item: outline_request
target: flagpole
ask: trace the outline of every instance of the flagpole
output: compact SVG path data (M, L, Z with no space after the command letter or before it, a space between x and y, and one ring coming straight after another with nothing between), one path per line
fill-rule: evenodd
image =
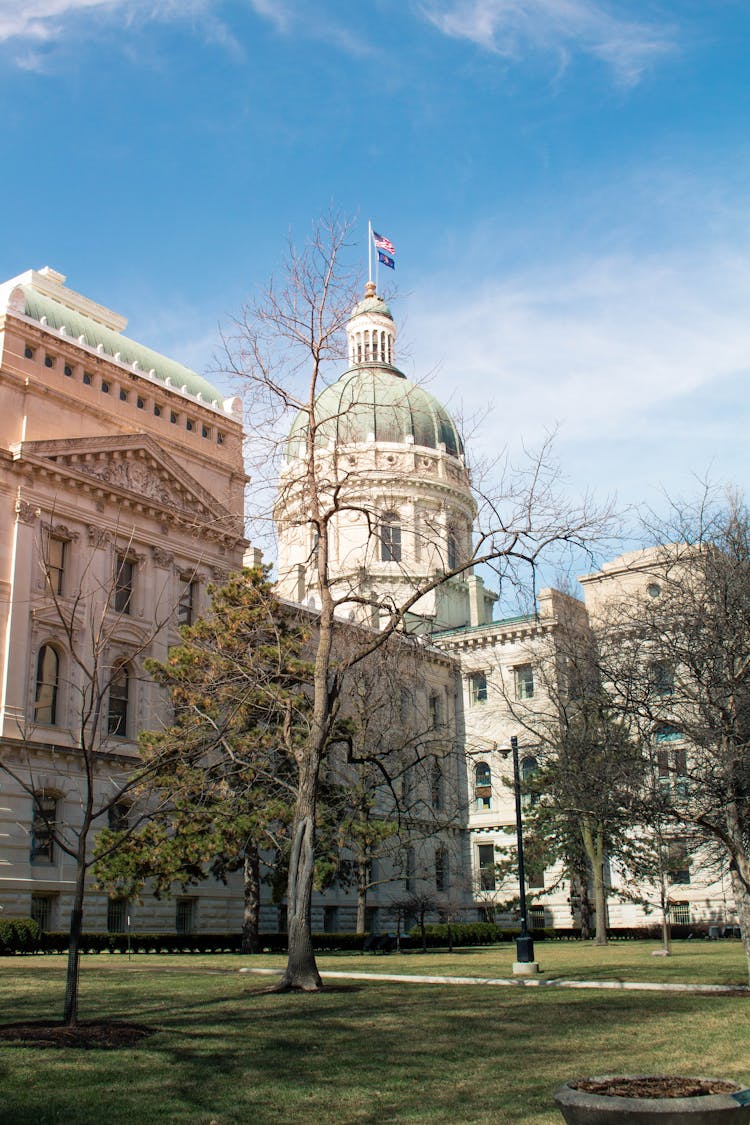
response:
M373 242L371 221L368 220L368 281L372 283L372 248Z

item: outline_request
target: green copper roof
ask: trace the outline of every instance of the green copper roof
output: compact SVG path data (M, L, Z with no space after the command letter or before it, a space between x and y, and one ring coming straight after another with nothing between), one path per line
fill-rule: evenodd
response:
M376 313L385 316L392 320L393 318L389 307L381 296L367 296L356 305L352 313L352 318L363 313Z
M153 369L157 379L164 384L169 379L171 386L178 390L184 389L195 398L199 393L205 402L222 404L225 396L201 376L183 365L143 345L132 340L28 286L22 286L25 299L25 314L39 322L44 315L49 326L56 329L65 328L66 336L75 340L82 336L86 344L95 349L100 345L103 352L114 358L119 353L119 360L130 367L137 360L140 371L146 374Z
M316 415L320 444L326 444L331 441L342 444L366 442L372 434L375 441L403 443L408 435L413 435L415 445L437 449L441 443L445 445L446 451L455 456L463 452L463 446L457 430L447 411L432 394L407 380L396 368L383 365L352 368L344 372L338 381L324 389L316 399ZM292 426L288 447L289 456L294 456L306 430L306 413L301 411Z

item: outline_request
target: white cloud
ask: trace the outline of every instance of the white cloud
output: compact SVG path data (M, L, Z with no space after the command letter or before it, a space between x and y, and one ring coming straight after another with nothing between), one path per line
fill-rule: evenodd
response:
M0 0L0 42L19 41L40 45L59 39L71 31L72 25L84 21L115 19L123 26L137 21L189 19L207 16L211 24L216 24L211 15L213 0L27 0L23 5L7 0ZM22 66L24 58L34 58L32 51L31 55L18 54L17 63Z
M468 39L484 49L509 59L519 58L530 49L554 52L563 64L571 51L578 50L600 59L612 67L620 82L627 85L637 82L643 71L655 57L672 49L673 45L667 28L619 17L605 4L596 0L422 0L421 9L425 17L444 34L456 38Z
M475 451L497 454L506 444L517 453L522 441L534 445L559 424L561 441L579 465L589 463L592 477L615 488L649 473L654 481L677 464L702 472L713 457L736 473L739 463L747 470L745 385L750 373L750 258L738 249L691 257L676 254L649 259L626 256L592 259L523 272L501 282L467 282L467 278L432 278L410 304L408 330L420 371L439 368L431 390L469 415L494 404L493 414L474 442Z

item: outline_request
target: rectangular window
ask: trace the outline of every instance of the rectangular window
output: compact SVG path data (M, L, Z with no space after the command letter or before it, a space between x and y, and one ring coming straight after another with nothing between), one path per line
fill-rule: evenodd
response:
M488 695L488 689L486 672L479 671L474 673L470 677L470 690L472 703L483 703L487 701Z
M533 669L530 664L516 666L515 671L516 699L520 700L531 700L534 696L534 680Z
M442 723L442 714L441 701L438 695L434 694L429 697L429 717L431 729L435 730L439 729Z
M108 734L124 738L128 737L129 675L127 665L119 665L113 669L109 687L107 720L108 724Z
M63 580L67 542L59 538L49 537L46 546L46 571L48 588L54 595L63 595Z
M377 907L365 907L365 932L370 933L377 933L379 925L379 916Z
M545 928L545 914L543 906L531 906L529 909L529 923L531 928L540 930Z
M47 932L53 929L55 921L56 895L31 894L30 915L31 919L36 921L42 931Z
M670 665L663 661L656 661L651 665L649 678L652 692L657 695L670 695L674 693L674 673Z
M124 831L128 828L129 822L129 807L127 803L123 802L118 802L110 807L108 811L108 828L112 831L117 832Z
M492 891L496 890L495 857L495 848L494 844L479 844L477 847L477 863L479 874L479 885L481 890Z
M380 555L381 561L390 562L400 562L402 557L401 544L401 525L394 520L385 520L380 527Z
M176 908L176 917L175 926L177 934L188 934L193 932L195 927L196 913L196 900L192 898L177 899Z
M430 781L431 797L431 803L434 810L441 811L444 807L444 783L442 766L436 761L432 768Z
M31 863L52 863L54 859L54 836L58 807L58 799L41 793L33 799L33 808L31 850Z
M688 842L687 838L676 838L669 841L667 847L667 876L670 883L677 885L689 885L691 881L690 868L690 859Z
M526 857L525 871L527 884L530 889L543 889L545 884L544 879L544 863L536 860L532 857Z
M134 562L125 554L118 553L116 557L114 603L114 608L117 613L130 614L132 601L135 566Z
M436 891L440 892L444 892L448 889L449 879L449 861L447 849L441 847L436 850L435 859L435 879Z
M190 626L193 622L195 591L196 583L189 577L179 576L179 597L177 611L177 622L178 626Z
M413 893L415 886L414 882L415 878L415 854L413 848L407 848L405 855L405 869L404 890L408 893Z
M669 906L669 918L671 923L677 925L690 925L690 903L685 900L680 902L672 902Z
M323 927L325 933L334 933L338 931L338 906L324 906Z
M288 908L284 903L277 908L277 924L279 933L286 933L288 928Z
M127 899L123 898L113 898L108 900L107 911L107 933L126 933L128 905Z

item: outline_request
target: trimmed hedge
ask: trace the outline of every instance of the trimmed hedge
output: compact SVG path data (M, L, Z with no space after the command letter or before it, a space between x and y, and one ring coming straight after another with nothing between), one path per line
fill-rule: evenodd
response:
M37 952L41 948L40 943L42 933L37 922L30 919L20 919L0 920L0 954L31 953Z
M160 953L190 954L241 953L241 935L237 933L204 933L187 934L134 932L129 936L125 933L84 933L81 938L81 952L85 954ZM0 920L0 955L68 952L69 934L60 932L42 932L36 922L30 919ZM490 945L515 942L520 931L485 922L451 924L452 944L457 947ZM362 951L366 934L348 933L313 933L313 945L317 952ZM659 940L662 934L659 925L611 929L607 940ZM533 941L580 940L580 931L570 928L531 930ZM288 944L287 933L261 933L259 941L260 951L270 953L286 952ZM675 940L708 938L709 923L702 923L694 926L673 925L671 932ZM448 946L448 924L430 924L425 927L427 947L443 948ZM401 940L401 949L421 948L421 933L416 925Z

